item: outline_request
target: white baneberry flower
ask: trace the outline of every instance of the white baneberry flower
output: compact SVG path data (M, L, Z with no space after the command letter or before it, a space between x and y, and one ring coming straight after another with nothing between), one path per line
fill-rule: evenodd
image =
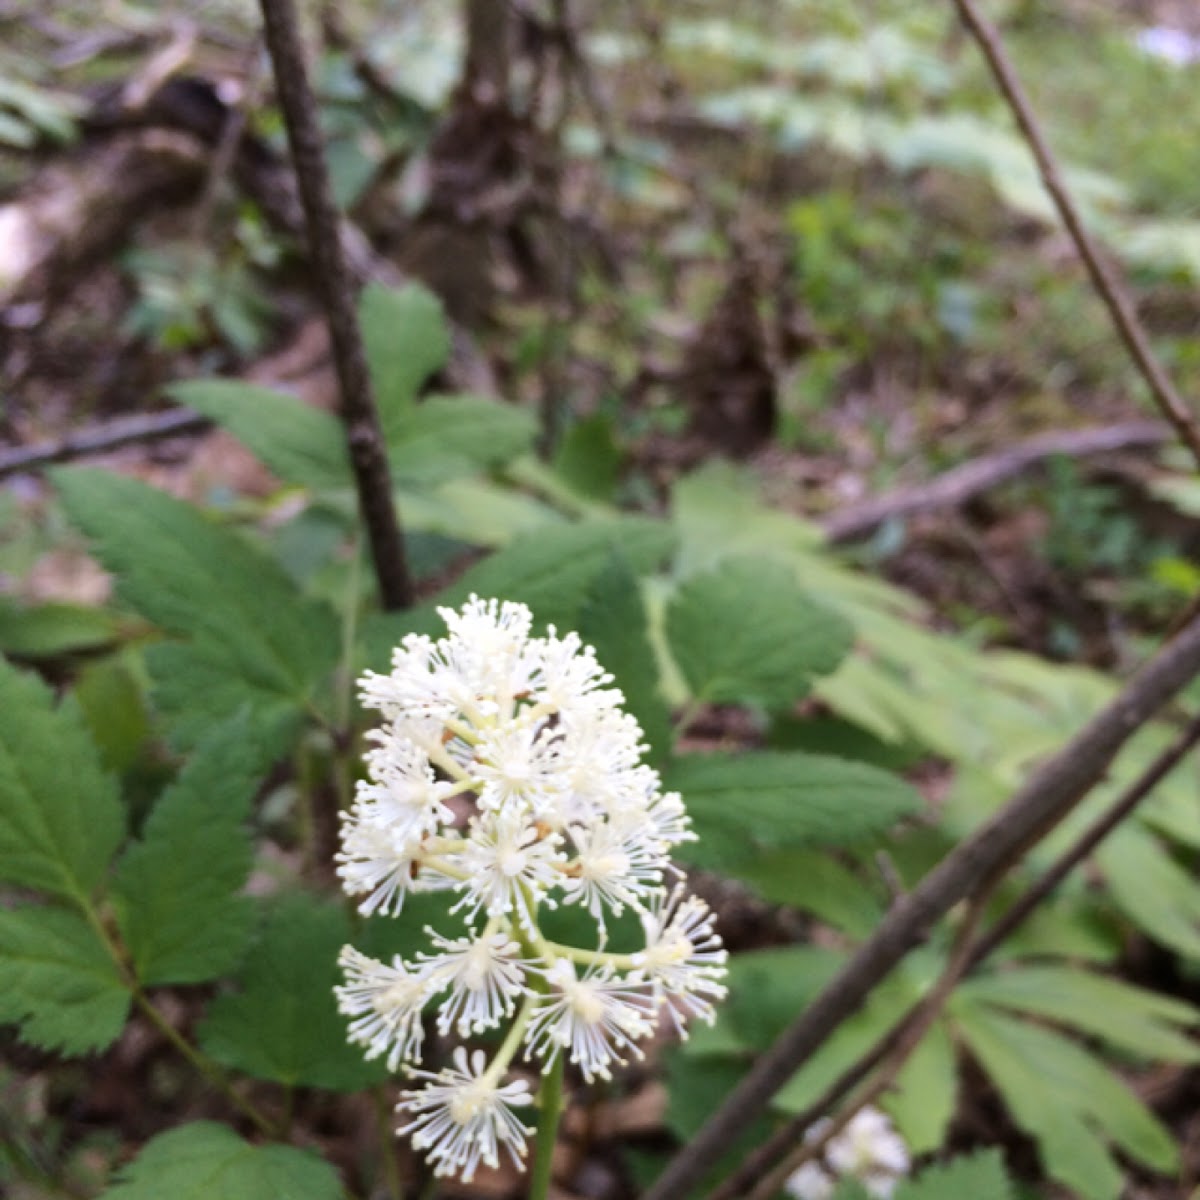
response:
M454 1066L435 1073L415 1070L412 1076L430 1081L425 1088L404 1093L396 1111L415 1115L415 1119L398 1130L402 1134L411 1134L414 1148L427 1150L436 1176L458 1174L469 1183L481 1162L493 1169L499 1165L499 1149L502 1145L518 1167L526 1152L526 1136L532 1131L523 1125L511 1109L532 1103L528 1082L520 1080L500 1085L488 1066L485 1052L476 1049L468 1059L466 1048L458 1047L453 1054Z
M405 1093L398 1108L415 1147L426 1152L437 1173L472 1176L480 1164L497 1165L501 1146L520 1166L528 1132L512 1110L532 1101L527 1083L509 1079L513 1061L522 1053L540 1072L568 1059L589 1082L631 1058L665 1013L682 1034L689 1019L712 1019L726 959L708 907L673 884L672 846L693 837L680 796L663 792L660 774L641 760L647 748L638 721L623 710L624 697L576 633L532 637L532 615L524 605L473 598L459 610L439 609L449 632L441 639L409 634L394 652L390 674L366 673L359 682L362 703L380 714L382 725L367 733L366 775L344 820L336 870L365 915L396 915L411 892L446 891L448 928L428 929L429 950L382 964L347 946L341 956L347 982L336 990L340 1009L352 1019L348 1036L394 1069L402 1063L425 1087ZM492 1057L458 1047L449 1069L419 1070L426 1010L443 1036L509 1027ZM542 913L564 903L579 905L596 923L590 946L565 946L549 940L539 924ZM645 947L629 954L608 951L606 919L631 908L643 919Z
M802 1164L789 1176L784 1185L784 1191L796 1200L832 1200L837 1187L835 1179L822 1167L817 1163L810 1161Z
M605 907L619 915L626 905L638 905L651 899L661 887L664 872L669 864L658 843L648 836L646 821L627 818L586 826L574 826L569 830L575 853L574 861L568 866L563 886L568 902L582 902L600 926L604 926Z
M875 1200L890 1200L900 1180L907 1176L911 1167L911 1157L904 1141L896 1131L887 1115L875 1108L865 1107L854 1114L842 1129L828 1140L821 1153L822 1163L814 1162L805 1163L787 1179L785 1190L798 1200L825 1200L832 1195L842 1179L854 1179ZM826 1118L814 1123L805 1134L804 1142L813 1143L824 1137L833 1122Z
M540 1055L552 1060L561 1046L590 1083L595 1077L611 1078L610 1064L626 1062L625 1052L641 1058L643 1053L636 1043L650 1032L654 1003L650 993L640 981L628 981L604 966L590 968L581 979L570 962L560 958L544 974L552 990L534 1011L527 1036L528 1044Z
M840 1175L858 1179L876 1200L889 1200L898 1180L909 1173L911 1161L907 1147L884 1112L867 1106L857 1112L838 1135L831 1139L825 1149L825 1158L831 1168Z
M727 953L715 931L715 918L709 907L696 897L685 897L682 887L676 886L667 898L642 915L647 944L645 950L631 955L631 961L654 984L661 1006L670 1017L679 1033L686 1038L686 1020L694 1018L712 1023L715 1016L713 1004L725 997L727 989L719 981L726 973Z
M437 992L449 988L450 995L439 1010L438 1029L445 1036L455 1024L462 1036L494 1027L514 1012L517 1000L526 996L526 960L521 959L521 947L507 932L494 932L448 940L432 930L427 930L439 954L418 956Z
M561 839L557 834L544 834L520 814L505 812L492 821L474 820L460 861L466 874L463 897L455 907L466 909L469 918L474 918L482 907L490 917L515 914L521 926L530 931L535 926L534 915L538 903L545 900L550 889L561 881L561 868L565 858L557 847Z
M339 1011L353 1018L348 1031L349 1041L364 1046L366 1058L373 1059L386 1054L388 1069L394 1071L401 1060L418 1059L424 1035L421 1019L422 1009L430 994L429 982L422 972L413 973L397 958L390 967L346 945L339 956L339 964L346 972L347 984L335 988Z

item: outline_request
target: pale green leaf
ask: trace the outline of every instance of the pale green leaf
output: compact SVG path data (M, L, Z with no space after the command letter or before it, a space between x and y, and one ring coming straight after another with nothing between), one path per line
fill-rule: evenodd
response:
M0 658L0 880L79 901L88 896L99 883L123 835L125 823L123 810L113 780L101 769L97 752L75 707L54 710L50 691L35 676L18 671Z
M295 893L273 902L260 938L249 955L239 981L240 992L217 997L198 1033L203 1050L222 1064L252 1076L292 1086L307 1086L354 1092L382 1081L386 1073L379 1062L367 1063L360 1048L347 1043L347 1022L337 1011L333 989L341 980L337 965L338 952L350 937L349 919L342 905Z
M225 1125L209 1122L196 1122L162 1133L145 1145L133 1163L122 1169L116 1184L104 1192L101 1200L190 1200L342 1200L343 1190L334 1168L312 1152L277 1144L255 1146L246 1142Z
M1167 1173L1177 1168L1178 1148L1171 1134L1144 1105L1101 1061L1072 1041L1048 1029L1025 1022L957 997L952 1010L969 1046L998 1087L1016 1122L1040 1144L1048 1174L1093 1200L1116 1200L1122 1186L1122 1174L1091 1130L1095 1131L1147 1166Z
M405 437L405 426L420 388L432 374L444 365L450 353L450 336L440 301L430 290L416 283L395 289L372 283L365 288L359 301L359 316L373 385L386 443L391 444Z
M279 479L316 490L350 488L353 482L343 426L335 416L286 394L236 380L208 379L174 383L168 390L177 401L219 424L252 451Z
M958 1071L954 1046L944 1023L938 1021L923 1036L917 1047L897 1075L894 1085L880 1102L882 1108L889 1114L913 1155L935 1152L941 1148L957 1107ZM987 1192L958 1192L955 1198L969 1195L975 1200L983 1200Z
M198 749L175 783L158 800L145 824L142 839L129 847L120 860L112 887L120 928L139 981L144 985L196 983L216 978L232 969L244 951L252 930L254 914L250 899L240 894L249 874L253 856L251 839L244 825L261 771L260 753L247 738L244 723L239 717L219 728Z
M730 559L684 583L669 604L666 626L671 652L696 699L711 702L754 702L769 708L782 708L801 698L808 690L814 677L832 672L851 647L854 631L844 619L805 595L788 569L770 559Z
M104 1049L121 1033L128 1011L131 998L112 957L92 925L76 913L55 908L27 906L0 911L0 1022L18 1023L23 1041L74 1055Z
M1177 864L1153 835L1143 828L1128 822L1099 848L1097 855L1113 900L1122 911L1155 941L1170 946L1192 958L1200 958L1200 884L1193 873L1185 870Z
M1094 1036L1115 1047L1142 1058L1186 1063L1200 1061L1200 1046L1185 1030L1200 1023L1200 1011L1193 1005L1075 967L1030 964L1017 966L968 980L959 986L962 994L976 1000L1045 1017Z
M681 793L700 840L679 846L678 856L699 865L732 870L765 850L801 846L845 846L889 829L900 818L920 810L921 802L917 794L903 779L866 764L799 752L751 752L736 754L697 754L673 760L665 770L665 786Z
M605 416L597 415L575 423L565 433L554 457L554 470L575 494L595 501L612 502L619 481L622 455L614 435L613 422Z

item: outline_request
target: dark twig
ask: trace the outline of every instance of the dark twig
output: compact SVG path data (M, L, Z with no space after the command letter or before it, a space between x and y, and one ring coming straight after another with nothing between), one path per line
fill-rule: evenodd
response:
M1013 903L986 933L972 951L971 962L972 969L989 956L1056 890L1070 873L1096 850L1099 845L1129 816L1200 742L1200 716L1196 716L1179 735L1079 838L1032 884Z
M770 1200L783 1186L787 1179L802 1163L818 1155L860 1109L873 1104L893 1086L897 1076L940 1015L958 984L971 966L971 947L997 881L995 876L972 896L944 968L932 988L902 1022L903 1028L890 1045L883 1068L819 1137L806 1144L803 1136L808 1127L803 1127L780 1163L749 1178L742 1188L750 1187L749 1200Z
M1200 719L1198 715L1183 731L1081 836L1034 883L1030 885L987 932L970 946L964 976L975 970L1009 938L1080 863L1139 806L1200 741ZM814 1122L823 1117L900 1046L909 1043L927 1000L914 1007L824 1091L806 1110L792 1118L740 1164L736 1171L708 1196L706 1200L731 1200L764 1176L775 1161L798 1144Z
M980 13L975 0L952 0L965 27L975 39L1035 159L1044 184L1085 265L1094 287L1109 311L1121 339L1150 390L1156 404L1200 465L1200 432L1194 415L1155 356L1149 337L1115 269L1104 259L1086 226L1005 49L997 28Z
M265 34L299 188L313 270L326 311L349 448L362 515L367 531L383 605L388 610L410 606L414 594L392 492L387 458L361 334L357 323L354 288L326 167L315 100L309 83L294 0L260 0Z
M1193 622L1165 647L1060 752L1044 764L1000 811L957 847L907 895L902 897L834 979L765 1053L686 1148L674 1158L646 1196L646 1200L670 1200L685 1195L706 1175L727 1146L751 1124L778 1090L849 1016L857 1011L868 995L951 908L1007 869L1066 817L1103 775L1122 746L1163 704L1200 673L1200 621Z
M126 445L163 439L168 437L197 433L209 428L211 423L207 418L183 409L174 409L163 412L118 419L100 426L71 433L63 437L9 450L0 450L0 479L51 464L111 451Z
M1057 455L1080 457L1122 449L1157 446L1169 440L1171 431L1157 422L1139 421L1092 429L1056 431L1038 435L997 452L967 462L941 474L928 483L893 490L832 512L820 522L831 542L844 542L867 536L886 521L938 509L961 506L980 493L1005 482L1033 466Z

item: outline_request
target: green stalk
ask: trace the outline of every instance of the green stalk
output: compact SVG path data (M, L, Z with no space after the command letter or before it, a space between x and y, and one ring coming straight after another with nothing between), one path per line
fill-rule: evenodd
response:
M529 1200L547 1200L551 1183L554 1150L563 1109L563 1085L565 1048L560 1048L549 1070L542 1077L537 1100L540 1112L537 1130L529 1196Z

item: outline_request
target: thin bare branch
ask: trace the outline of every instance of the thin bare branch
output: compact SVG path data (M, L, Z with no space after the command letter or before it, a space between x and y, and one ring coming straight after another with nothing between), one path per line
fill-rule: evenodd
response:
M1043 182L1086 267L1094 287L1107 308L1129 354L1149 388L1156 404L1200 465L1200 431L1194 415L1155 356L1148 333L1143 326L1115 268L1104 257L1085 226L1084 220L1065 182L1064 175L1042 129L995 26L980 11L975 0L952 0L966 29L974 37L1034 157Z
M390 610L410 606L414 597L401 530L394 503L384 441L356 314L355 291L325 160L315 99L309 81L294 0L260 0L265 35L300 193L313 272L321 294L330 331L333 356L340 387L342 411L362 516L366 527L383 606Z
M108 452L127 445L201 432L210 427L211 422L206 418L184 409L174 409L163 412L122 418L88 429L73 432L62 437L0 452L0 479L55 463Z
M1078 458L1117 450L1159 446L1170 439L1170 429L1156 422L1138 421L1093 429L1056 431L1037 435L995 453L973 459L941 474L928 483L895 489L834 511L820 522L830 541L837 543L866 537L887 520L963 505L982 492L1006 482L1049 458L1060 455Z
M670 1200L688 1194L730 1144L756 1119L776 1092L864 1001L868 995L955 905L1001 875L1068 815L1103 775L1125 742L1200 672L1200 623L1197 619L1157 653L1110 704L1098 713L1061 751L1043 765L1000 811L950 853L915 889L899 901L833 980L764 1054L687 1147L673 1159L644 1200Z

